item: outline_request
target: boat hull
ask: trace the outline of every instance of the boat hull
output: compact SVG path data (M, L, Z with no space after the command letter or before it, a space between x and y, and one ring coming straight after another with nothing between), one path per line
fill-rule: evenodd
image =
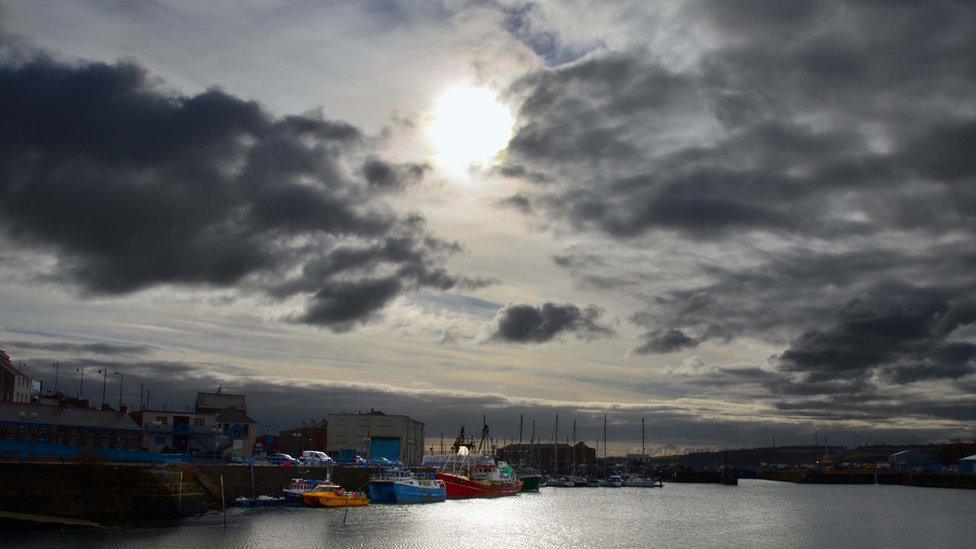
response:
M624 487L652 488L663 487L663 485L658 479L650 478L637 478L635 479L629 479L624 482Z
M446 487L442 486L436 487L428 487L399 483L393 483L393 489L395 496L395 502L399 504L408 504L431 503L444 501L447 497L447 492Z
M512 484L494 485L475 482L465 477L446 473L438 473L436 478L445 482L447 499L496 498L516 495L522 490L523 482L519 481Z
M538 492L542 483L543 479L541 475L527 475L519 478L523 483L522 492Z
M397 503L396 493L394 489L394 483L391 481L371 481L368 485L368 492L371 503Z
M306 506L313 507L325 507L329 508L344 507L352 507L365 506L369 504L369 499L364 495L351 496L315 494L308 493L303 496L303 500Z

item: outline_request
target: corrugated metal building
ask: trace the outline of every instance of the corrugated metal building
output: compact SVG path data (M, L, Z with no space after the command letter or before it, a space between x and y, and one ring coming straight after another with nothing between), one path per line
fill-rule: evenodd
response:
M370 459L384 458L394 461L399 461L408 466L420 465L423 456L425 424L404 415L392 415L371 409L371 412L328 414L327 451L335 459L341 462L352 462L357 455Z

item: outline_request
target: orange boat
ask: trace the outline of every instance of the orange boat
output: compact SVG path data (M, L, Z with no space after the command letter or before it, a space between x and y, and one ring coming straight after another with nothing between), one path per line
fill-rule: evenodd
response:
M305 505L311 507L356 507L369 505L369 500L364 492L347 491L335 484L330 483L326 484L319 484L313 489L301 495Z

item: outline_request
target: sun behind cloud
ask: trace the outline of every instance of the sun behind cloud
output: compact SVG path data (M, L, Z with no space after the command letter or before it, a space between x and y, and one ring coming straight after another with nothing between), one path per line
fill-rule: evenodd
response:
M461 173L473 167L490 165L498 155L506 148L513 131L514 119L509 109L498 101L497 95L489 88L470 86L455 86L444 91L438 99L427 124L427 140L430 154L437 166Z

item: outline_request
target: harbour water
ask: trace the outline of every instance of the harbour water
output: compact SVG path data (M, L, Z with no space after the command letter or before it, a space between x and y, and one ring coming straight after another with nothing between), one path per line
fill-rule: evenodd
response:
M726 547L972 547L976 538L976 491L886 486L807 485L743 479L738 486L671 484L662 489L618 488L543 488L541 493L491 500L448 501L436 504L403 506L381 505L348 509L274 508L229 510L226 529L219 513L184 520L180 525L77 531L5 533L2 547L218 548L311 547Z

